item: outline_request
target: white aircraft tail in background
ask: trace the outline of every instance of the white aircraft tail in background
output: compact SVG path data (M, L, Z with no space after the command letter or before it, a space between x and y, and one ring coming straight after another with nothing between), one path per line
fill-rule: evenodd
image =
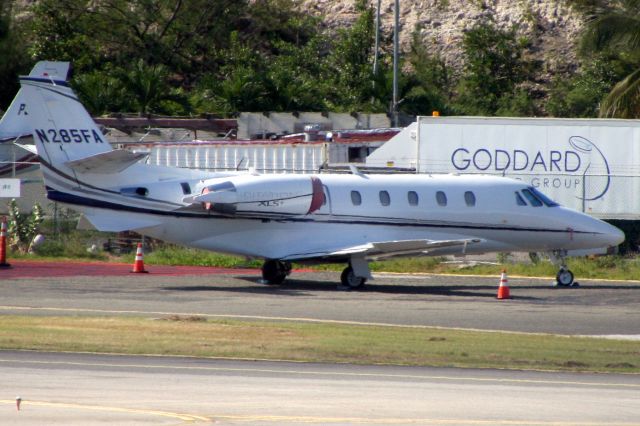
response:
M26 136L30 137L32 128L30 123L25 101L22 90L19 90L14 99L5 113L0 120L0 142L10 140L12 141L20 138ZM55 62L41 61L36 64L28 76L30 77L61 81L67 81L70 68L69 62Z
M343 262L348 264L341 277L343 285L359 288L370 276L368 261L403 256L459 254L493 252L549 252L559 259L558 283L569 286L573 281L573 274L567 270L563 260L573 250L607 249L623 242L624 234L613 226L584 214L559 206L534 188L519 181L500 177L408 174L398 175L333 174L305 175L260 175L249 173L204 173L192 170L159 167L141 163L142 155L112 148L67 84L53 79L29 76L21 79L23 94L43 172L49 198L67 204L84 213L97 229L107 231L133 230L160 239L193 247L265 259L262 278L269 283L282 283L291 270L291 262Z
M0 175L5 175L9 173L33 168L37 157L33 145L23 145L18 142L30 142L32 128L22 90L19 90L9 107L0 120ZM36 64L30 73L29 77L56 79L66 81L69 75L70 67L69 62L55 62L41 61Z

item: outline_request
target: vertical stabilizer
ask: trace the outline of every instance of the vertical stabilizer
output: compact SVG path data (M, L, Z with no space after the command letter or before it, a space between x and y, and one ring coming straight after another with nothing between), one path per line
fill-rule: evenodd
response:
M26 109L31 125L34 141L43 166L62 174L75 175L74 171L66 163L113 150L110 145L87 111L80 102L73 91L65 81L39 77L28 76L20 78L22 95L25 101Z

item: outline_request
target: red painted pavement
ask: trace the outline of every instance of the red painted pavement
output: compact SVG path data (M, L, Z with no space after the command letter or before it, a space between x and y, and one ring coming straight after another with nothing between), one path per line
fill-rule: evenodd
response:
M99 262L60 261L61 262L43 261L17 260L7 259L12 268L0 268L0 279L30 278L45 277L86 276L112 276L139 275L143 276L150 275L170 276L191 275L241 274L250 274L255 275L260 274L260 270L256 269L227 268L192 266L145 265L145 270L149 271L149 274L131 274L132 264Z

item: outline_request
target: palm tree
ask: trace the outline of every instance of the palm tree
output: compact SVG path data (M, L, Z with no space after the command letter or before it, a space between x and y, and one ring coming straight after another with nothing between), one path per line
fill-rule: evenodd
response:
M148 65L140 58L134 65L130 71L120 73L120 79L125 88L127 93L131 94L133 106L140 116L155 112L162 111L162 103L165 101L171 101L179 104L186 108L186 100L182 97L174 93L168 82L169 72L167 68L163 65L156 65L152 66Z
M600 1L598 6L594 8L590 17L585 26L581 42L581 50L586 53L614 53L624 60L633 64L636 69L615 85L611 91L601 103L600 112L600 117L640 118L640 0L611 0L609 1Z

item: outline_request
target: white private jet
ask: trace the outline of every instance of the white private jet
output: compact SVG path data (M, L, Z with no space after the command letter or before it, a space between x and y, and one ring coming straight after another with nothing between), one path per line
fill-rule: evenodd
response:
M267 283L281 284L291 270L291 262L343 262L348 264L341 277L342 284L351 288L361 287L371 277L368 261L401 256L432 255L496 252L524 252L543 251L553 253L561 266L556 280L563 285L573 284L573 275L564 265L564 258L575 250L599 249L616 246L624 240L624 234L617 228L584 214L559 206L534 188L515 180L492 176L416 175L364 175L353 169L353 174L285 175L260 175L253 173L205 173L193 170L153 166L139 162L145 155L112 148L66 82L51 78L21 77L22 88L43 173L49 199L65 203L82 212L97 229L105 231L133 230L146 235L187 246L265 259L261 274Z

